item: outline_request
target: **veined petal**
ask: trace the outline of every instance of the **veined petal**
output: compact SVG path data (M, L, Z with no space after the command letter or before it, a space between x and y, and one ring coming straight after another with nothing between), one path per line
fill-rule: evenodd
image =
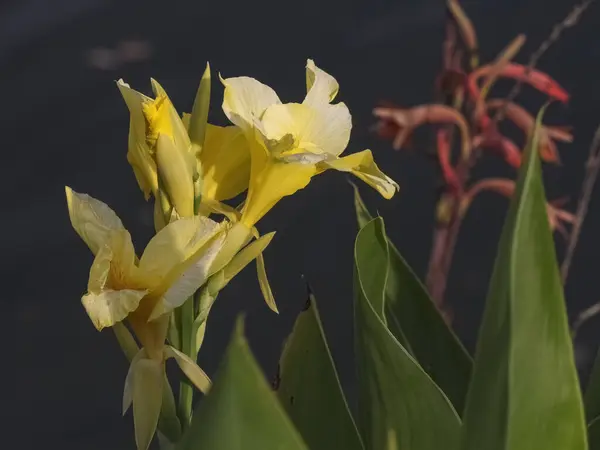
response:
M244 207L241 220L247 227L251 228L282 198L292 194L308 185L311 179L317 172L315 165L309 164L293 163L289 163L274 161L270 161L265 164L263 169L252 178L250 186Z
M349 155L345 157L334 160L324 162L319 164L319 170L334 169L339 171L350 172L377 190L384 198L389 199L399 190L398 184L382 172L374 162L372 154L370 150L364 150L364 151Z
M303 103L304 104L310 106L315 106L329 103L334 100L339 90L339 85L335 78L316 66L312 59L307 59L306 74L307 94Z
M202 181L202 196L219 201L228 200L243 192L248 188L250 173L250 150L249 145L241 129L235 126L221 127L208 124L205 137L205 144L199 158L201 163Z
M182 218L168 224L153 237L146 247L140 260L139 267L142 272L154 278L163 279L173 268L182 263L200 248L220 230L220 224L206 217L200 216L194 216L187 218Z
M71 224L75 230L88 246L95 255L101 246L109 239L112 231L121 230L125 230L121 221L114 211L106 204L86 194L81 194L74 191L66 185L65 189L67 202Z
M157 290L157 295L164 292L150 315L149 320L154 320L180 306L214 273L214 262L224 243L226 234L223 232L214 236L192 256L182 263L174 267Z
M146 124L142 110L142 105L147 102L151 102L153 100L139 92L132 89L121 79L117 81L117 85L125 101L130 113L130 123L128 141L128 147L127 160L132 167L137 181L147 201L151 193L155 195L158 188L157 168L146 142Z
M282 104L274 90L268 86L251 77L236 77L224 79L220 77L222 82L225 87L222 107L224 112L231 122L243 129L245 132L249 132L254 126L255 121L260 119L265 110L271 105Z
M82 303L94 325L99 331L125 319L132 311L136 310L141 300L149 291L143 290L124 289L122 290L107 290L97 293L88 293L82 297Z
M295 147L313 153L325 153L335 156L340 155L348 145L352 125L350 112L344 103L339 103L334 105L324 104L317 108L303 104L292 103L283 105L274 105L268 108L263 115L262 123L268 139L280 139L287 134L292 134L296 141Z

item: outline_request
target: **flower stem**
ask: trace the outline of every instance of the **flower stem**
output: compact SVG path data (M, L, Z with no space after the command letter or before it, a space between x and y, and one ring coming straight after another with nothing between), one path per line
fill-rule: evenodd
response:
M194 304L194 296L192 296L179 308L181 332L181 351L195 361L197 356L194 349L193 340ZM183 428L187 428L191 421L193 402L193 386L187 379L183 379L180 383L178 410L178 414Z

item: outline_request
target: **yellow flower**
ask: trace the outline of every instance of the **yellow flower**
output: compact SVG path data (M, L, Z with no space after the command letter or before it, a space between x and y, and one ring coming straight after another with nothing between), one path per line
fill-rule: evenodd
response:
M194 180L197 176L195 157L186 128L165 91L156 80L151 80L155 98L154 100L130 88L122 79L117 84L130 111L130 130L128 160L132 166L140 187L147 198L151 192L159 202L158 190L161 183L170 203L179 217L191 217L194 213Z
M373 159L371 151L367 150L344 157L339 157L348 145L351 128L351 117L345 103L331 104L339 89L338 81L316 66L312 60L307 60L307 94L303 102L283 104L271 88L252 78L244 77L221 79L225 87L223 109L228 118L244 132L250 148L251 164L248 192L242 213L242 222L250 228L281 199L305 187L313 176L330 169L352 173L376 189L387 199L391 198L398 189L398 185L379 170Z
M104 203L85 194L76 193L67 186L66 194L70 218L73 228L87 244L95 256L90 272L87 292L82 298L83 305L92 321L98 330L111 326L127 318L141 343L151 357L161 360L168 321L167 313L184 303L209 277L221 269L231 258L227 253L226 238L233 230L228 222L218 223L206 217L198 216L179 219L169 224L154 236L146 247L141 258L137 258L129 233L113 210Z

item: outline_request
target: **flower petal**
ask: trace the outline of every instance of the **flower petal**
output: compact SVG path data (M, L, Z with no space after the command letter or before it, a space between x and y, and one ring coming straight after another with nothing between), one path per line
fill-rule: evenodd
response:
M82 303L94 325L99 331L125 319L131 312L136 310L141 300L148 292L148 290L136 290L132 289L112 290L108 289L98 293L88 293L82 297Z
M352 124L350 112L344 103L333 105L326 104L316 108L303 104L292 103L283 105L274 105L268 108L263 115L262 122L267 138L272 139L281 139L287 134L293 135L296 141L296 147L310 153L324 153L335 156L340 155L348 145Z
M202 197L206 197L214 200L221 201L230 199L245 191L248 187L250 174L250 150L248 142L240 128L234 126L222 127L208 124L206 130L205 143L199 158L201 163L202 181Z
M117 85L125 101L130 113L130 125L129 130L127 159L133 169L137 181L147 200L151 194L155 194L158 188L157 168L146 142L146 125L142 109L142 105L147 102L151 102L152 99L132 89L121 79L117 81Z
M167 346L165 349L165 354L166 358L173 357L182 371L195 386L204 394L208 393L212 384L210 379L206 373L188 356L171 346Z
M132 370L133 415L134 417L135 439L138 450L147 450L154 436L157 426L161 410L164 385L164 369L162 361L145 358L140 358L136 363Z
M380 170L374 161L370 150L365 150L361 152L349 155L345 157L330 161L326 161L320 164L320 170L333 169L346 172L350 172L377 190L384 198L389 199L399 190L398 184L382 172Z
M281 104L281 102L273 89L253 78L247 77L233 77L235 78L220 79L225 87L222 107L224 112L231 122L248 132L254 127L255 121L259 119L268 107L275 104Z
M121 221L114 211L106 204L86 194L81 194L74 191L66 185L65 189L69 214L72 226L95 255L99 249L110 237L111 232L117 230L125 230Z
M269 161L259 173L252 177L250 186L242 214L241 220L247 227L251 228L282 198L293 194L300 189L304 188L309 184L310 180L317 172L316 168L313 164L290 163L274 161Z
M334 100L339 90L339 85L335 78L316 66L312 59L307 59L306 74L307 94L303 103L309 106L315 106L329 103Z
M168 224L152 238L146 247L140 260L139 267L141 271L149 276L163 279L173 268L182 263L210 239L219 229L219 223L201 215L188 218L182 218Z
M225 233L220 233L203 246L193 255L181 264L174 267L164 281L158 291L164 290L164 293L154 308L149 318L152 321L180 306L203 285L206 281L214 272L214 262L223 246L225 239Z

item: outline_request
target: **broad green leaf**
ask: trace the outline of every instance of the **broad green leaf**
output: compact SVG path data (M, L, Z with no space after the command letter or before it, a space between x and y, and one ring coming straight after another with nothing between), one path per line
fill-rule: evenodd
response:
M584 398L586 418L589 423L599 417L600 417L600 348L599 348L595 359L585 392Z
M385 294L385 315L389 329L400 343L405 347L449 398L457 411L462 412L469 381L472 362L471 358L459 340L444 320L423 285L388 237L386 237L390 263ZM373 218L361 198L357 188L353 184L355 191L355 205L360 229Z
M210 65L207 63L205 71L202 76L194 102L189 122L188 135L189 133L190 140L195 147L197 152L202 150L204 143L210 103L211 87L211 82Z
M565 308L562 286L557 265L554 244L547 217L546 203L538 154L539 133L542 111L538 116L534 135L527 146L516 189L502 233L479 336L473 372L465 410L462 443L462 450L587 450L584 415Z
M589 450L600 450L600 417L596 417L589 425L588 428L588 432Z
M314 297L310 292L306 307L298 316L292 332L285 344L280 361L277 394L284 407L311 450L329 450L337 448L348 450L364 450L360 437L341 388L333 360L327 344Z
M385 275L388 271L388 252L382 218L377 218L367 223L358 234L355 246L355 326L359 395L359 424L365 446L369 450L377 450L389 448L390 435L394 435L398 450L454 450L458 443L460 420L450 401L410 354L387 328L382 310L378 310L374 305L383 305L385 292Z
M253 356L243 335L243 320L239 318L224 359L221 364L210 392L200 403L193 415L192 423L177 446L177 450L196 450L200 449L223 450L308 450L302 439L269 386Z

